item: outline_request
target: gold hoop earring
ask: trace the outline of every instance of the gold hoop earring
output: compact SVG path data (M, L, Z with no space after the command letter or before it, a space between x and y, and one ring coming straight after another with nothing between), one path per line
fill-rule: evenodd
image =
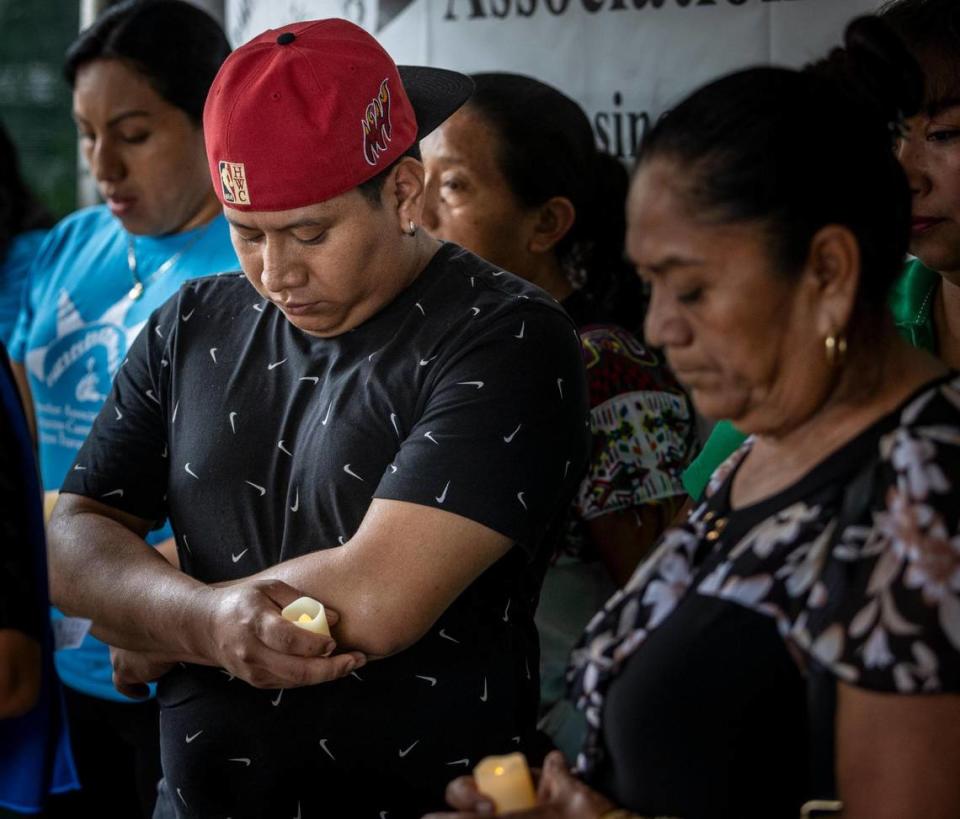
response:
M841 366L845 359L847 351L847 341L844 335L840 334L834 335L830 334L825 339L825 351L827 362L831 367Z
M412 237L416 235L417 227L411 219L409 222L409 227L407 231L406 230L407 235Z

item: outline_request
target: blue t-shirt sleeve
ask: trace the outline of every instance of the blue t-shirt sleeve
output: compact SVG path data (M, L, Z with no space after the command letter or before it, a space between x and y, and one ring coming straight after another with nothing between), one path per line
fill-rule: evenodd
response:
M36 313L36 305L43 296L52 262L61 243L62 222L47 233L37 249L26 276L26 283L23 288L18 319L10 337L8 352L11 360L22 364L26 358L29 338Z

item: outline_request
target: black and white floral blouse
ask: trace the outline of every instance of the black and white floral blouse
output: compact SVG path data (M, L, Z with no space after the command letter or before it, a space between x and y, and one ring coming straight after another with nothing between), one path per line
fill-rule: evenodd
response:
M960 379L956 374L923 387L895 411L859 434L790 487L759 503L732 510L728 499L733 475L753 445L750 439L715 472L703 500L684 525L667 531L655 553L592 621L573 656L569 677L574 697L587 716L590 732L577 764L588 780L618 803L640 813L695 817L797 816L797 807L809 795L805 667L811 664L852 685L882 692L911 694L960 692Z

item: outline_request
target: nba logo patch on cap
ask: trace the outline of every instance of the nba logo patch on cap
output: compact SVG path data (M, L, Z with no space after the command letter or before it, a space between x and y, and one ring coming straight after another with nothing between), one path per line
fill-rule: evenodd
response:
M219 164L219 171L224 203L246 205L251 205L245 172L244 163L234 163L221 160Z

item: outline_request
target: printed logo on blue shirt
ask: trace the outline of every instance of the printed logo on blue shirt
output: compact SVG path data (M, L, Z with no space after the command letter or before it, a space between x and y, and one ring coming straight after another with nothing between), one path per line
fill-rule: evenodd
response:
M55 473L58 479L69 467L69 463L82 444L108 395L113 378L122 362L130 344L142 327L142 322L133 327L124 326L132 301L125 297L90 322L83 319L65 290L58 297L55 338L46 346L28 350L25 363L30 374L43 388L34 390L35 406L41 449L45 482ZM58 455L55 465L50 462L50 454Z

